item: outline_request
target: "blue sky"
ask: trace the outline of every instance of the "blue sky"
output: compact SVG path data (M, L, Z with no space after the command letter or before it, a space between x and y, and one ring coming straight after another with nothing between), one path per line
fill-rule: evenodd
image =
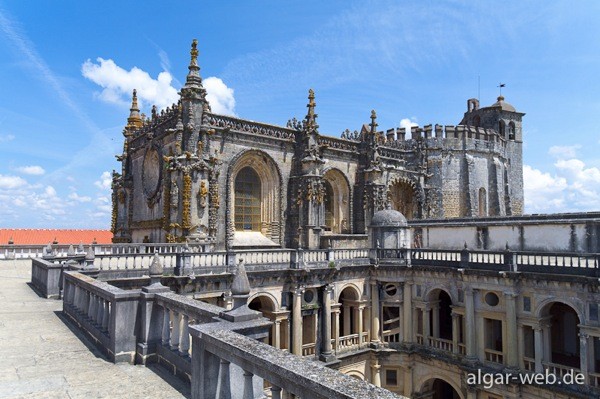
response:
M368 122L371 108L377 110L381 130L409 123L458 124L466 108L466 99L478 96L478 76L482 106L495 102L500 81L507 85L503 92L507 101L524 113L526 204L527 213L600 210L600 120L600 48L599 1L536 1L368 1L140 2L29 2L0 0L0 227L108 228L110 223L110 170L120 168L113 156L122 149L122 129L126 122L131 89L137 86L146 114L153 103L163 106L173 101L187 72L191 39L198 38L201 70L215 110L249 119L284 125L290 117L303 118L308 88L315 89L321 133L338 137L345 128L353 130Z

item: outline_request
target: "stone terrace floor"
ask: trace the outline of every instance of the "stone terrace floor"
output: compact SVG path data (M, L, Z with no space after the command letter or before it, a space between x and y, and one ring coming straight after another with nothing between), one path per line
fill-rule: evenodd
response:
M74 331L72 326L62 315L62 301L42 298L28 284L31 277L31 262L23 260L12 261L0 260L0 398L175 398L190 397L189 388L181 381L172 377L162 369L124 364L114 364L108 361L80 334ZM165 381L173 382L174 387Z

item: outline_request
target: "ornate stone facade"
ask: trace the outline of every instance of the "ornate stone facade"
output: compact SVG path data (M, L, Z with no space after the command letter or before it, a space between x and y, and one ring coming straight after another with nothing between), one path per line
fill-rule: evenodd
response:
M188 75L178 103L160 112L153 110L151 120L140 115L135 91L130 114L124 132L125 139L123 153L117 157L122 164L121 173L115 173L113 181L113 230L116 242L169 242L189 240L200 243L209 243L220 249L246 246L319 248L323 243L339 240L340 235L365 235L373 213L386 208L398 209L410 219L520 215L523 210L521 114L502 99L492 106L480 108L477 100L469 100L467 112L458 126L429 125L411 128L411 138L403 127L378 132L375 111L371 112L371 123L353 132L347 129L339 138L322 135L317 124L315 93L310 89L306 117L301 121L290 119L286 128L212 113L206 98L197 60L198 52L194 40ZM251 168L257 177L256 182L237 186L236 179L244 168ZM162 224L150 224L144 222L162 220Z

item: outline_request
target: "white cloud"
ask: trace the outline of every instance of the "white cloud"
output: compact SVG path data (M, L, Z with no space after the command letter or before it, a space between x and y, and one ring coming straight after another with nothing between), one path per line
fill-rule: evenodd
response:
M19 167L14 170L16 170L21 173L29 175L41 175L45 174L45 170L40 166L34 165L30 165L32 166L27 166Z
M411 132L411 127L414 126L418 126L418 124L416 122L416 118L412 117L414 118L405 118L401 119L400 124L400 128L405 128L407 134Z
M577 157L577 152L581 147L581 145L577 144L570 146L553 146L549 148L548 154L558 159L568 159Z
M22 187L27 185L27 182L23 179L17 176L8 176L0 175L0 189L14 189Z
M236 104L234 96L234 90L226 85L220 78L214 77L210 77L204 80L204 86L207 91L207 99L213 112L218 114L235 115L234 109Z
M581 160L576 158L564 159L575 154L579 146L570 147L552 147L548 153L558 158L554 165L553 172L543 172L528 165L524 165L524 182L525 208L527 213L550 213L557 212L590 211L600 209L600 170L596 167L589 167Z
M91 197L87 196L79 196L77 193L73 192L69 194L67 198L68 198L74 201L83 203L84 202L91 202Z
M7 142L9 142L15 139L15 136L11 134L7 134L3 135L0 135L0 143Z
M103 172L100 178L100 180L94 182L95 186L101 189L102 190L107 190L111 189L112 182L112 178L110 172L106 171L104 172Z
M166 70L158 74L156 79L152 78L149 73L137 67L127 70L119 66L111 59L96 58L96 63L88 59L82 66L82 72L83 76L102 87L102 90L97 97L106 102L129 106L133 89L136 88L140 107L148 107L155 104L160 110L180 100L176 90L172 85L174 78L168 71L170 65L165 52L161 50L159 54L161 65ZM219 77L209 77L204 80L204 85L207 92L207 98L213 111L220 114L235 115L235 105L234 90L228 87Z
M82 66L82 75L102 87L103 89L99 96L102 100L110 103L123 104L129 104L131 94L134 88L137 90L140 106L156 105L159 109L164 108L176 102L179 98L176 89L171 85L172 79L171 74L165 71L159 73L155 80L148 73L137 67L133 67L129 71L119 66L111 59L106 60L99 57L96 64L88 59Z

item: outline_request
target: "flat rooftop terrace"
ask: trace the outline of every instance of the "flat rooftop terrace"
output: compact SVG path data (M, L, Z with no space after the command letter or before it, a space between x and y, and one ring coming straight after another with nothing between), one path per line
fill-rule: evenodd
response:
M62 301L40 297L28 283L31 279L31 260L0 260L0 398L122 398L181 398L190 397L189 386L159 368L130 365L126 363L114 364L105 359L95 347L62 316Z

